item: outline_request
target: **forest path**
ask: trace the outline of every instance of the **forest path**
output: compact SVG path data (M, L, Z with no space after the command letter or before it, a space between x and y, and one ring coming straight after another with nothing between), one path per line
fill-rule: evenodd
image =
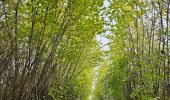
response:
M91 88L90 93L88 99L89 100L95 100L93 98L95 94L94 95L94 91L96 87L98 80L99 75L100 77L99 73L100 67L100 63L99 66L97 66L93 68L93 71L92 76L93 74L92 79ZM102 44L100 44L102 52L107 51L105 50L109 50L109 48L107 44L108 42L109 44L109 40L104 36L110 34L109 31L106 31L105 33L98 35L97 34L96 40L100 42ZM108 7L109 6L109 2L106 0L104 2L104 7ZM109 18L105 15L104 14L105 18L105 21L109 20L107 19ZM108 27L104 25L103 28L105 29Z
M93 72L93 74L91 75L93 75L91 87L91 91L89 96L89 100L93 100L94 91L96 86L99 73L99 71L100 67L98 66L96 67L94 67Z

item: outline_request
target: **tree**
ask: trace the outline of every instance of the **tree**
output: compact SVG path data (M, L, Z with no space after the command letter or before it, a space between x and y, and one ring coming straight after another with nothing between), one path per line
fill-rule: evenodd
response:
M0 12L1 16L0 25L1 30L0 31L0 66L0 95L1 99L10 99L15 98L19 100L24 99L52 99L52 94L48 95L50 88L56 85L56 90L63 88L67 90L62 92L65 94L60 93L57 97L62 99L69 98L75 98L75 96L69 97L66 95L73 95L70 87L74 86L73 81L84 69L89 66L84 66L83 58L87 58L86 62L90 64L88 60L95 59L92 56L88 57L87 50L96 47L97 43L95 43L95 35L102 33L102 21L99 17L99 13L100 7L103 3L102 2L87 0L35 0L37 1L31 0L22 1L20 0L5 0L0 2L1 7Z
M113 77L110 78L108 84L110 84L112 92L117 88L113 88L117 85L124 87L118 90L124 91L124 96L128 100L134 99L135 100L142 99L161 98L161 100L166 100L169 96L169 87L168 89L169 81L169 38L168 32L169 26L169 5L170 1L164 1L160 0L156 1L150 0L152 1L138 1L134 0L126 1L121 0L121 1L110 0L110 5L109 9L110 11L108 16L110 16L110 21L115 21L115 24L111 24L110 32L114 33L109 35L112 35L107 37L111 40L110 47L110 58L113 63L109 66L113 66L111 74ZM118 75L115 74L118 73Z

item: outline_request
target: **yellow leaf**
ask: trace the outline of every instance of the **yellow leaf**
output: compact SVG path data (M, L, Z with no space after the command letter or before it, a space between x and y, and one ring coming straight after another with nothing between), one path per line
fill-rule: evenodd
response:
M131 6L124 5L122 8L124 9L122 10L131 11L132 10Z

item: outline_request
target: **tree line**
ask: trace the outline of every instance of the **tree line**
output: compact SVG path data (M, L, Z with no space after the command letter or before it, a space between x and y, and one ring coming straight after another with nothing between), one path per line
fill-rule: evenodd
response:
M170 52L169 48L170 44L170 34L169 30L170 24L169 18L170 0L127 0L129 1L121 0L109 0L110 4L108 9L106 12L109 17L109 26L110 26L109 30L111 33L107 37L110 41L109 45L110 47L110 51L106 53L109 55L109 60L110 72L107 76L110 77L105 81L108 83L106 87L109 89L110 95L119 100L168 100L170 97Z
M29 0L1 0L0 3L0 99L3 100L31 100L29 99L38 100L52 99L61 100L74 100L77 98L86 98L88 93L84 92L90 81L87 77L87 74L92 66L97 66L98 62L102 59L100 50L99 45L96 41L95 36L98 34L102 33L103 21L99 16L100 8L104 3L97 0ZM86 78L86 80L82 80Z

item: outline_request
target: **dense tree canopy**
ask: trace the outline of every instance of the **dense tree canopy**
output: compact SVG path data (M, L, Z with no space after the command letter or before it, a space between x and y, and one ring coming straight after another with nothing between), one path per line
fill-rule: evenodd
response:
M170 99L170 33L169 29L170 5L170 0L1 0L0 3L0 100L166 100ZM106 38L110 42L104 43ZM110 49L102 49L107 46Z
M5 100L14 98L18 100L35 99L51 99L49 98L58 99L72 99L76 98L80 95L86 95L81 93L85 88L81 85L86 85L81 78L78 77L86 68L93 67L97 65L101 58L99 44L95 40L95 36L102 33L102 27L103 21L99 17L100 7L102 6L103 2L87 0L27 0L23 1L19 0L5 0L0 2L1 8L1 14L0 47L0 66L0 82L1 80L0 89L0 93L1 99ZM80 77L86 77L87 71Z
M132 100L130 99L139 100L153 100L157 99L166 100L169 98L170 94L169 72L170 62L169 45L170 47L169 20L169 9L170 0L151 0L145 1L131 0L127 1L121 0L110 0L109 12L108 15L110 19L110 23L112 22L110 30L112 34L107 37L110 38L110 51L109 55L112 62L109 66L112 66L108 81L109 87L111 94L116 96L117 99L123 99Z

